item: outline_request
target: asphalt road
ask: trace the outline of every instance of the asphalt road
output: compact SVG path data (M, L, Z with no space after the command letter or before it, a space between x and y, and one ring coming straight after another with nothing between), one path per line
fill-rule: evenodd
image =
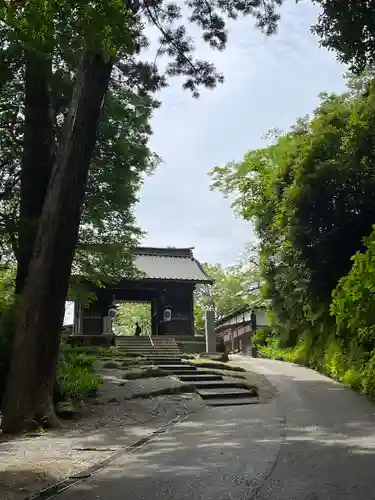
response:
M279 390L275 402L254 406L207 409L170 428L167 432L158 436L132 454L125 455L87 480L78 484L59 495L59 500L93 500L97 499L116 500L150 500L154 499L173 500L339 500L375 500L375 408L364 398L311 370L276 361L236 358L251 369L265 375Z

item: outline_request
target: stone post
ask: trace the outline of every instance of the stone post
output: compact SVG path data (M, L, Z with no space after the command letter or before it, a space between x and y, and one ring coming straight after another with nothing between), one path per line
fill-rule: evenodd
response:
M216 337L215 330L214 311L209 310L205 312L205 329L206 347L206 351L207 353L216 352Z
M113 333L112 324L112 319L110 316L107 316L103 317L103 326L102 333L105 335L110 335Z
M250 337L249 333L245 333L241 338L242 344L242 353L245 355L251 355L251 344Z
M252 311L251 316L251 353L252 357L256 358L257 356L257 350L256 348L253 344L253 337L256 333L257 329L257 320L256 315L254 311Z

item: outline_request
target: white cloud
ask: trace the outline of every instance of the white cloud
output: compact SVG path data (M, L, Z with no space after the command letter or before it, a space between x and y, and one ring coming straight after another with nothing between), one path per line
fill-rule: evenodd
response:
M197 258L230 266L242 251L245 243L254 238L250 225L233 217L229 202L216 193L210 192L208 173L215 165L222 165L232 160L240 160L247 151L262 144L261 135L274 126L286 129L300 116L310 113L318 102L318 93L324 90L341 91L344 86L341 76L343 70L331 55L319 47L318 40L310 34L310 27L317 17L317 9L309 2L296 4L291 0L282 8L282 21L277 35L268 39L256 30L249 19L230 23L228 49L223 53L213 52L201 42L197 43L200 57L210 58L225 75L226 81L213 92L203 91L200 99L196 101L174 81L161 95L163 104L153 120L152 148L165 160L153 176L146 179L137 213L139 224L149 233L145 243L152 245L195 246Z

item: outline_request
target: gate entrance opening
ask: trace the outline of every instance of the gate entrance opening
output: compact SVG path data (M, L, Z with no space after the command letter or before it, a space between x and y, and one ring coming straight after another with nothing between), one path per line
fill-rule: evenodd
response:
M121 302L117 303L117 313L114 321L113 322L113 331L116 335L123 336L135 336L136 325L139 325L140 329L140 336L148 336L151 332L152 307L150 302L140 302L128 301L126 302Z

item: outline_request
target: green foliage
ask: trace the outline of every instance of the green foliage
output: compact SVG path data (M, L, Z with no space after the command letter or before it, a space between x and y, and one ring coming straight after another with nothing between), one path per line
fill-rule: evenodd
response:
M115 321L115 330L117 335L126 335L130 336L134 335L136 322L137 322L141 328L141 335L146 335L151 332L151 303L124 302L119 306Z
M0 41L2 48L0 64L0 160L2 167L0 174L0 215L2 263L14 259L17 254L19 226L20 185L23 151L25 68L28 53L50 68L43 77L50 81L42 82L48 88L53 125L53 140L58 144L71 99L75 69L85 49L103 53L114 65L108 91L104 103L96 148L91 163L73 271L81 276L101 281L111 280L133 273L131 251L142 233L136 224L133 208L145 175L150 174L161 160L149 150L148 143L151 132L149 122L153 112L159 105L154 93L167 84L167 77L178 76L185 88L198 97L200 87L214 88L224 78L209 61L200 60L196 55L196 49L186 25L186 17L202 31L203 39L214 49L223 50L227 43L226 19L252 15L258 28L268 35L275 32L279 17L276 11L282 0L270 0L257 4L250 0L234 4L229 2L205 4L198 0L189 3L186 10L174 3L156 2L142 2L127 6L119 0L93 1L89 3L46 0L42 2L27 1L21 10L16 2L9 2L0 8ZM149 45L158 56L152 64L139 56ZM151 24L161 37L149 39L145 27ZM157 64L162 57L161 74Z
M375 231L373 227L375 219L375 174L373 170L375 145L375 81L368 71L361 78L349 77L348 91L341 95L321 94L321 101L312 118L302 118L286 133L273 134L271 143L265 148L249 152L241 163L215 168L211 174L213 178L213 188L235 197L234 209L246 219L252 221L260 241L260 271L263 284L262 293L270 308L271 332L257 332L254 341L261 355L310 366L375 398L374 382L375 320Z
M314 2L320 5L322 10L317 23L313 28L313 32L320 36L322 45L327 48L335 51L341 61L347 64L351 64L352 69L359 71L363 71L367 65L370 67L374 65L375 36L375 27L373 15L375 7L375 2L371 0L364 2L359 2L352 0L345 2L341 2L334 0L314 0Z
M219 264L211 265L205 262L203 265L204 270L208 277L213 280L213 285L197 285L195 293L195 323L197 332L204 332L204 314L206 310L213 310L215 313L215 318L218 319L246 305L260 305L262 302L259 292L260 282L258 257L255 249L248 247L244 255L238 263L225 269Z
M259 349L259 348L264 347L268 344L273 336L272 331L269 327L265 328L258 329L252 337L252 342L253 346Z
M341 279L333 293L333 299L331 307L331 313L335 316L338 329L338 332L342 335L356 336L365 349L372 350L375 346L375 229L370 236L370 237L363 239L366 246L366 251L362 253L358 251L353 257L353 265L349 273Z
M101 383L100 378L93 373L93 363L96 359L96 356L87 352L87 349L76 347L71 347L62 343L57 370L57 393L56 397L59 403L62 400L67 401L95 394Z
M302 331L309 334L314 342L319 337L329 338L335 323L329 313L332 292L340 279L350 270L352 254L363 249L363 238L370 233L375 219L375 175L372 167L374 146L375 94L374 86L366 77L367 92L358 91L364 86L362 79L351 81L351 89L341 95L322 94L321 102L312 119L302 118L286 134L278 133L268 147L247 153L243 162L216 168L212 171L213 188L235 196L234 209L246 219L253 222L260 240L261 260L261 273L264 284L262 292L270 307L272 326L285 347L295 345Z
M57 376L57 381L59 389L59 392L64 400L80 398L81 397L94 395L101 384L101 379L89 371L88 368L74 365L66 361L60 361L58 365Z
M277 339L272 339L267 346L260 348L260 354L264 357L295 363L310 367L317 370L334 379L343 383L375 400L375 352L365 352L353 341L346 349L343 344L333 336L321 346L313 345L309 337L305 335L294 348L281 348Z

